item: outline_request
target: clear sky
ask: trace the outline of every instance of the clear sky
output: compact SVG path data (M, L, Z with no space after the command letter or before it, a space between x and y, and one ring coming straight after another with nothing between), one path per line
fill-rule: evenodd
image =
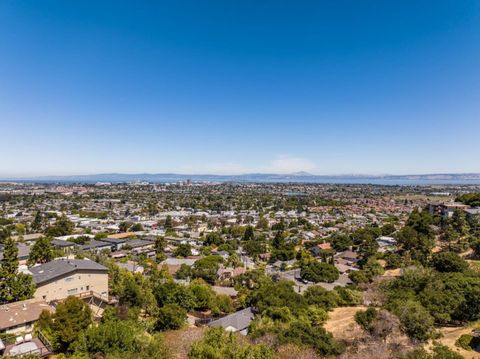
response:
M480 0L321 1L241 0L197 1L1 0L0 9L0 176L84 174L115 172L239 173L307 171L316 174L399 174L445 172L480 172Z

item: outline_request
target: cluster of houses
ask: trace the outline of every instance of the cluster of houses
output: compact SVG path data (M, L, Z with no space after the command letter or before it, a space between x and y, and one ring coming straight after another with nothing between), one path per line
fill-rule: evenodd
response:
M63 258L32 267L25 271L31 275L36 288L33 298L28 300L0 305L0 353L9 356L32 354L43 356L50 355L52 349L47 339L40 334L32 336L33 325L39 318L43 309L54 313L56 304L71 296L76 296L86 301L92 309L94 315L101 316L104 306L112 302L108 294L108 269L93 261L86 259L81 260Z

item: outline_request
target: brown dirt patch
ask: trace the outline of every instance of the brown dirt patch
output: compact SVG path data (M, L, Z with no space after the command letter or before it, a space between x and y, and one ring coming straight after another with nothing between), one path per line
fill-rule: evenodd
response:
M329 312L329 318L324 326L327 331L331 332L336 340L351 340L362 337L364 333L360 327L355 321L354 317L356 312L362 310L364 310L368 307L359 306L355 307L343 307L335 308L333 311Z

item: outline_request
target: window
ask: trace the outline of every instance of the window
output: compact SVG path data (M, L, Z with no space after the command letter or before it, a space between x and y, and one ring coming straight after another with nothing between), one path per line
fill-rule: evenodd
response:
M75 288L67 290L67 294L69 295L73 295L77 293L77 288Z
M88 284L86 287L87 292L89 289L90 291L90 286Z
M74 280L74 277L68 277L64 279L65 282L69 282Z

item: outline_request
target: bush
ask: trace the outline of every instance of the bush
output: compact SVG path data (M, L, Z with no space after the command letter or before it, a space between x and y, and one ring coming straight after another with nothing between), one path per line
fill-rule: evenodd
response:
M368 308L367 310L363 311L357 311L355 315L355 320L364 330L369 331L370 331L371 327L373 321L377 318L378 314L377 310L374 308Z
M242 359L246 358L251 359L271 359L275 358L273 351L269 348L263 345L253 345L240 343L236 334L226 332L221 328L210 328L201 340L193 344L188 355L188 359L203 359L207 358L212 359L221 359L225 358L234 359Z
M480 337L475 337L469 334L463 334L456 340L455 345L466 350L471 350L477 348L480 344Z
M176 304L168 304L163 307L159 309L158 316L155 326L156 329L161 331L178 329L183 326L187 317L187 313L185 309Z
M327 356L340 354L342 351L342 347L334 341L333 336L322 327L315 327L303 322L298 321L291 324L289 328L282 332L279 337L281 343L292 343L298 345L298 346L307 345L315 349L315 351L321 355Z

